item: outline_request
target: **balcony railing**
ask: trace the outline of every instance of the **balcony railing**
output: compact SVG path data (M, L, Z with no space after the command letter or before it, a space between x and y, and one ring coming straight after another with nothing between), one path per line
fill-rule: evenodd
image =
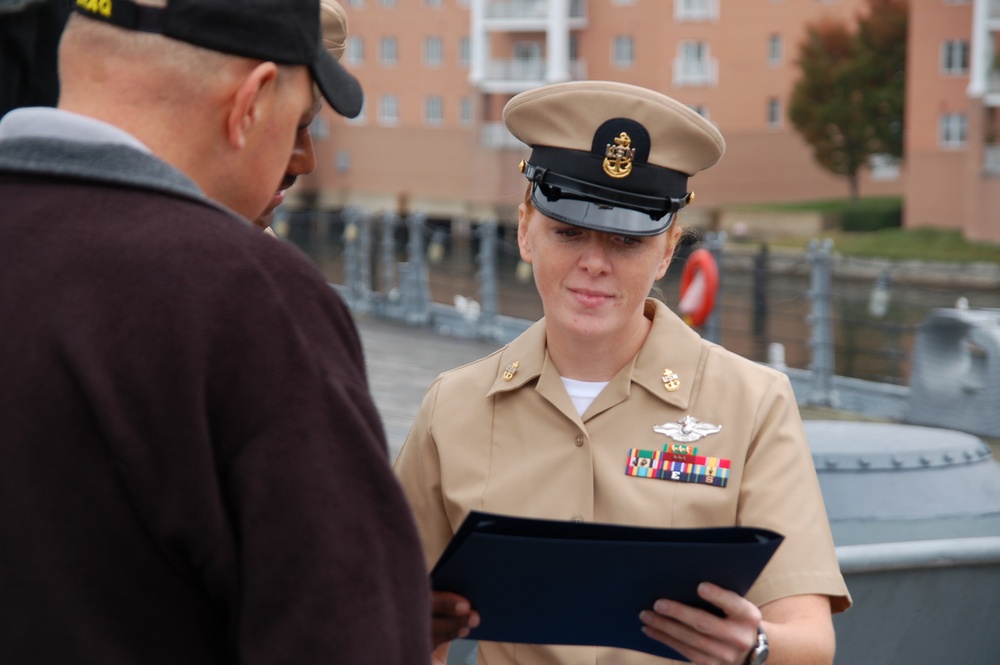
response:
M542 19L548 16L550 0L492 0L486 3L485 14L486 19ZM570 0L569 7L569 18L581 19L586 17L586 0Z
M546 75L546 61L541 58L527 59L492 60L487 63L485 79L495 81L526 82L544 82ZM570 61L570 79L575 80L582 80L586 78L586 62L578 60Z
M673 72L673 84L677 86L715 86L718 82L718 61L714 59L703 61L689 61L677 59L674 63Z

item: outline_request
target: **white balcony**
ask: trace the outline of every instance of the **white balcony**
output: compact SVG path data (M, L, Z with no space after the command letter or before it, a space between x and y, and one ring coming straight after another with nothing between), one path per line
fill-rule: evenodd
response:
M550 83L557 82L547 80L547 61L543 58L526 59L491 60L486 63L485 76L477 85L481 91L495 93L509 93L514 94ZM569 62L569 80L585 80L587 76L586 62L579 60Z
M490 31L507 31L544 30L548 24L551 0L486 0L483 14L484 26ZM587 26L586 0L569 0L568 7L568 29L581 29Z
M485 8L485 18L490 19L508 19L543 18L548 16L550 0L487 0ZM586 18L586 5L585 0L569 0L569 18Z

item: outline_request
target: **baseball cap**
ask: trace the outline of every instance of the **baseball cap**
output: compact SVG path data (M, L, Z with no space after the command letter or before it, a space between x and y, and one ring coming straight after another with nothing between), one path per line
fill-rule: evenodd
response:
M155 33L197 46L229 54L286 65L303 65L308 67L322 95L337 112L347 117L355 117L361 112L363 93L359 82L326 49L321 32L320 0L76 0L76 10L84 15L127 29ZM343 32L346 36L346 21Z
M521 163L521 171L532 184L531 203L544 214L562 222L599 231L640 236L658 235L670 227L678 211L693 201L693 192L687 191L688 177L715 164L725 152L725 141L716 127L689 107L661 93L638 86L608 81L575 81L539 87L514 96L503 109L503 122L513 135L533 149L528 160Z

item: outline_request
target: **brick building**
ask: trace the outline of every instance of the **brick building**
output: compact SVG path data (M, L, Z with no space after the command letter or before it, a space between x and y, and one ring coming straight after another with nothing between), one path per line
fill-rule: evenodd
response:
M582 79L610 79L651 87L686 103L717 124L727 139L728 153L717 166L690 181L699 198L687 221L731 203L839 198L847 195L847 183L815 165L809 148L786 120L786 107L798 70L794 59L807 24L825 17L850 20L866 7L865 0L344 0L352 29L344 61L364 84L367 102L361 116L350 122L325 113L316 127L318 168L298 186L299 204L335 210L353 204L370 210L423 211L431 218L474 221L492 217L510 222L526 185L515 166L529 152L503 129L500 114L505 102L516 93L551 82ZM990 21L1000 0L916 0L911 8L911 59L908 74L907 146L913 157L902 166L881 162L861 176L862 195L907 195L906 224L963 227L971 237L988 237L991 225L982 215L997 208L999 180L972 166L987 159L984 125L996 103L985 92L992 49ZM982 79L982 90L974 97L969 75ZM964 122L947 113L965 114Z

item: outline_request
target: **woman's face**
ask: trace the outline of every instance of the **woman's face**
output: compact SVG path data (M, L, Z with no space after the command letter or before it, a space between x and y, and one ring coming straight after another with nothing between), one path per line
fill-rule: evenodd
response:
M666 273L678 235L673 229L657 236L642 237L611 234L580 228L551 219L523 202L519 209L518 239L521 257L532 265L537 289L540 294L548 326L556 326L562 331L593 338L627 337L643 324L644 302L654 282Z

